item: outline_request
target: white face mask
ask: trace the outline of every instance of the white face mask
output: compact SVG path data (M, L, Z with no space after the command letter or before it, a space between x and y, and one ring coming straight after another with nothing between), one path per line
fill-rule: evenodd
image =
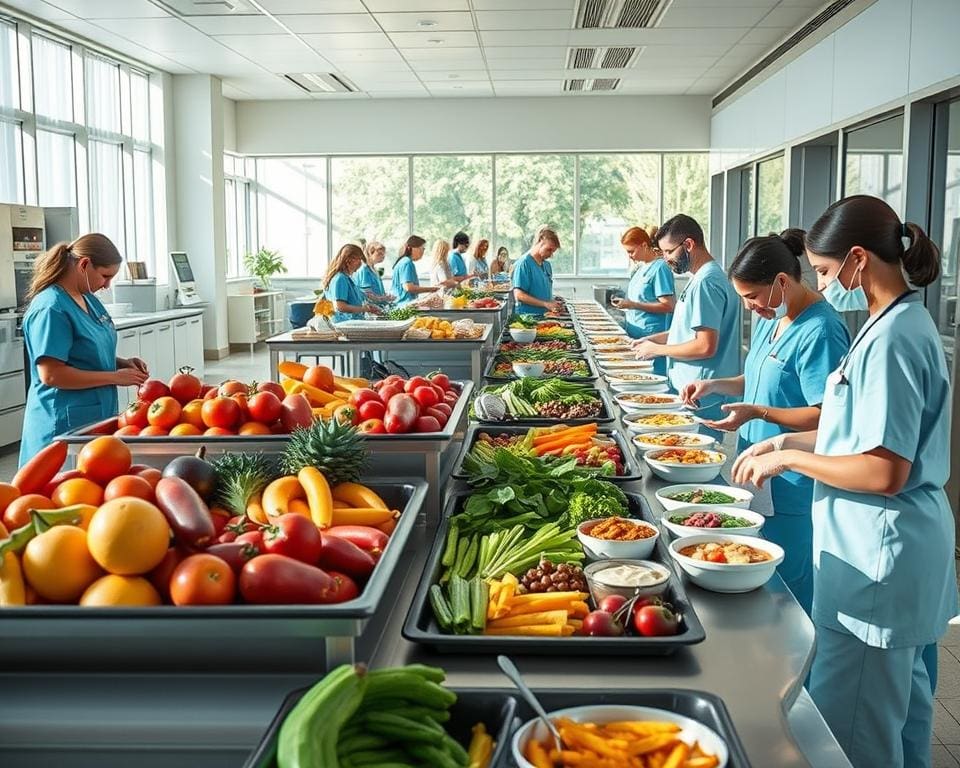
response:
M860 284L855 288L847 288L842 284L840 277L848 257L849 253L845 257L833 281L826 285L822 293L825 299L839 312L866 311L868 307L868 301L862 285L862 275L860 279ZM854 279L860 275L861 269L859 266L854 274ZM853 279L851 279L851 287L853 284Z
M773 319L779 320L786 316L787 312L787 305L784 286L776 281L775 281L768 296L767 305L767 309L770 309L773 313ZM770 307L774 289L778 284L780 285L781 291L781 299L780 303L777 307L773 308Z

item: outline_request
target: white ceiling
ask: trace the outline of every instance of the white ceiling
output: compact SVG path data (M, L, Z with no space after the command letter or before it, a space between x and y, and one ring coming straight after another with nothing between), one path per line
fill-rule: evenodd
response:
M0 0L5 4L170 73L211 73L223 78L225 96L236 99L451 97L560 95L567 77L615 77L623 80L615 94L714 94L820 9L825 0L673 0L656 29L573 29L575 0L228 0L235 8L210 0ZM641 45L644 49L630 69L570 72L565 66L569 46ZM354 82L360 93L311 96L281 77L284 73L333 72Z

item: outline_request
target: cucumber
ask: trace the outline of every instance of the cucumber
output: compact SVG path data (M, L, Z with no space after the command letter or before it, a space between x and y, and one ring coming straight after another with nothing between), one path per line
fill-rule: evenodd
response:
M482 632L486 624L486 619L489 602L489 585L482 579L476 576L470 583L471 621L471 627L474 632Z
M449 632L453 630L453 615L449 604L444 596L441 585L435 584L429 588L429 598L431 607L438 624L443 631Z

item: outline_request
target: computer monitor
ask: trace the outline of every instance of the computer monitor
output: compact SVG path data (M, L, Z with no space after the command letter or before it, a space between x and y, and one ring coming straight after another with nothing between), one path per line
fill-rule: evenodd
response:
M202 301L197 293L195 278L186 252L171 252L170 256L178 282L177 295L178 303L182 305L198 304Z

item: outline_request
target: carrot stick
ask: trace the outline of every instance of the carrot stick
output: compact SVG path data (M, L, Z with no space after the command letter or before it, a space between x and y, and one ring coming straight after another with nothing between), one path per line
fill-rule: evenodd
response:
M587 449L591 447L591 442L572 442L552 448L541 453L542 456L555 456L574 451L583 448Z
M590 423L588 424L565 428L561 430L552 431L548 433L542 433L535 437L532 443L535 447L545 443L551 442L563 436L580 433L592 433L596 432L598 428L596 423Z
M579 445L584 444L588 446L591 445L593 439L592 435L576 434L571 436L558 439L550 443L541 444L533 449L536 455L544 455L564 448L570 445Z

